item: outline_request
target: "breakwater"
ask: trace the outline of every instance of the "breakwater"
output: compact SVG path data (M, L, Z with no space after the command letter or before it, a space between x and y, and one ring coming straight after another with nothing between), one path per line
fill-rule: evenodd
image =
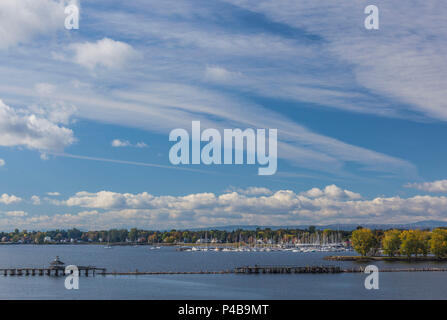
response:
M323 260L336 261L355 261L359 262L380 261L389 261L420 262L446 262L447 258L440 258L432 256L420 256L416 257L396 256L364 256L366 257L360 256L326 256Z

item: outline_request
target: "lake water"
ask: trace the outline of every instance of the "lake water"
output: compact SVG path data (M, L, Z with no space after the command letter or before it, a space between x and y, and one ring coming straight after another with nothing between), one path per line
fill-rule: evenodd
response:
M416 272L410 273L400 272L398 273L380 273L380 290L366 290L364 286L365 274L305 274L237 275L233 274L213 275L165 275L80 277L79 290L65 290L64 277L16 276L0 276L0 299L447 299L447 272ZM127 246L115 247L108 249L98 245L2 245L0 249L0 268L17 267L45 267L58 255L65 264L105 266L108 271L194 271L206 270L219 271L245 265L279 264L304 266L309 265L338 265L342 267L364 266L368 264L352 262L336 262L322 260L329 253L257 252L179 252L172 247L163 247L159 250L151 250L146 246L135 247ZM379 268L436 267L447 267L447 263L436 263L374 262Z

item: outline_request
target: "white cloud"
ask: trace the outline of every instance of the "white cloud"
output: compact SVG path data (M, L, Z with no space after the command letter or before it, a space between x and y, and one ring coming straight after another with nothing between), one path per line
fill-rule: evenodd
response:
M138 57L138 52L129 45L123 42L113 40L108 38L105 38L96 42L72 43L69 48L73 51L74 55L73 58L73 62L90 69L100 66L110 68L120 68L128 64L132 60Z
M60 196L60 193L58 192L47 192L46 194L49 196Z
M301 194L311 198L325 197L335 199L360 199L361 195L357 193L348 190L344 190L335 185L328 185L330 186L326 186L322 191L318 188L313 188L305 192L301 193Z
M135 144L135 147L140 148L146 148L149 146L144 142L139 142Z
M64 12L64 1L58 0L0 0L0 7L1 16L0 23L0 49L7 48L18 44L27 42L37 35L44 34L50 34L57 30L63 30L65 17Z
M146 193L135 194L104 191L94 193L80 192L64 201L52 200L53 205L88 208L80 213L70 213L24 217L17 216L12 220L0 220L0 227L43 228L81 227L85 229L139 226L143 228L176 228L241 224L258 225L284 225L350 223L356 224L371 223L407 223L426 220L438 220L447 221L447 197L417 196L408 198L392 197L378 197L368 200L359 199L359 194L333 186L327 186L316 193L316 188L300 193L289 190L280 190L269 195L248 196L237 192L229 192L218 195L213 193L199 193L182 196L156 196Z
M0 99L0 146L24 146L31 149L35 149L43 151L48 150L61 150L75 141L72 130L58 125L50 120L23 110L17 111L5 104Z
M131 146L131 143L129 141L125 140L116 139L112 141L111 145L114 147L126 147Z
M38 97L43 103L43 105L31 105L28 109L32 112L38 115L46 118L52 122L66 125L70 123L70 121L74 114L76 114L77 110L76 106L70 103L60 100L59 101L54 99L59 88L55 85L48 83L38 83L34 86Z
M251 196L258 195L269 195L273 193L270 189L263 187L249 187L244 189L240 188L231 188L226 192L233 192L235 191L242 194L249 195L253 195Z
M33 195L31 198L31 202L35 205L40 205L41 203L40 197L36 195Z
M7 205L17 203L22 201L22 199L13 195L3 194L0 197L0 203L6 204Z
M4 166L6 164L5 160L0 158L0 167Z
M395 104L391 105L384 99L370 101L365 98L363 85L359 89L350 67L332 49L334 35L340 35L339 40L346 37L337 30L327 42L325 33L338 26L339 21L330 20L333 25L327 27L319 21L308 21L326 10L325 16L358 23L359 18L345 19L343 9L351 15L354 9L346 10L347 2L342 0L339 12L333 13L334 6L317 5L309 1L282 1L280 5L273 2L264 1L257 7L257 2L233 1L237 5L255 11L259 11L274 22L293 24L296 19L298 25L290 29L300 37L283 36L278 32L263 32L269 28L246 33L244 28L223 28L212 21L179 21L166 12L167 5L160 3L150 3L141 10L120 10L104 12L96 7L89 8L89 14L96 19L98 25L107 25L111 35L121 39L144 39L137 48L148 57L144 64L139 64L139 72L123 72L114 77L101 78L101 73L84 75L85 88L67 87L64 91L53 93L77 105L81 117L85 119L141 128L163 134L174 127L185 127L192 120L200 120L216 127L215 123L231 127L279 128L280 132L279 156L300 167L313 170L319 170L345 176L350 167L345 164L352 163L362 169L391 173L396 175L416 177L416 168L407 161L355 146L319 134L262 107L241 99L232 99L240 92L271 96L315 103L329 107L333 106L356 111L372 112L377 109L393 112ZM23 68L12 68L6 77L9 85L11 77L20 72L20 88L28 76L46 79L62 78L62 83L72 83L77 67L64 79L59 71L65 65L61 63L53 65L53 70L27 71ZM226 82L234 85L234 96L209 90L204 87L204 66L209 62L209 74L225 79L229 73L237 76ZM100 64L99 42L75 43L87 46L88 50L80 61L91 68ZM192 3L187 5L187 12L206 12L203 17L215 16L216 8L212 3L204 8ZM309 35L313 40L298 35L308 28L312 29ZM12 95L10 85L0 91ZM77 58L77 51L72 47L74 55L70 58ZM38 52L47 59L47 51ZM23 63L19 56L15 63ZM153 19L152 13L161 14ZM198 16L187 14L188 19ZM106 59L112 64L116 59ZM364 48L371 48L368 41ZM122 7L134 6L127 3ZM319 27L324 30L313 30Z
M206 79L207 79L218 82L226 82L241 76L241 74L237 72L232 72L222 67L216 66L207 66L205 71L205 75Z
M447 10L431 1L411 0L406 2L406 10L396 9L396 4L390 1L376 0L374 4L380 8L380 30L376 32L369 32L363 28L363 11L366 5L363 0L339 0L334 6L311 0L292 1L258 0L225 0L225 1L251 11L262 14L274 22L284 24L322 39L312 50L317 57L321 53L327 57L317 61L329 60L334 63L347 65L353 72L351 86L355 84L391 100L397 100L406 105L407 110L415 110L433 118L447 120L447 99L446 92L447 80L445 76L447 69L445 57L447 26L443 21ZM341 94L338 98L334 96L333 106L356 110ZM316 101L330 97L322 90L316 90L310 98ZM367 113L372 104L366 103L359 108ZM382 111L376 105L374 112L387 112L385 107ZM344 85L341 78L338 83L339 88ZM393 112L399 112L395 105ZM344 92L335 89L339 94ZM357 105L360 99L355 99ZM330 105L329 100L324 103Z
M115 139L110 144L114 147L129 147L142 148L146 148L149 146L144 142L139 142L135 144L133 144L127 140Z
M438 180L438 181L419 183L409 183L405 185L405 187L418 189L419 190L431 192L447 192L447 180Z
M28 213L23 211L9 211L5 213L7 216L12 217L24 217L28 215Z
M356 224L371 223L408 223L427 220L438 220L447 221L447 197L423 196L419 195L407 198L395 197L377 197L370 199L360 199L360 194L331 185L324 188L313 188L307 191L298 193L291 190L281 190L264 195L248 195L247 190L262 192L262 187L244 189L240 192L230 191L221 194L207 193L197 193L180 196L155 196L145 192L137 194L102 191L96 193L79 192L65 200L49 200L52 204L69 208L81 207L87 209L78 213L64 213L52 215L26 216L19 213L10 215L9 220L0 218L0 227L16 227L32 229L45 228L80 227L88 229L97 228L128 227L137 225L143 228L178 228L242 224L255 225L284 225L350 223ZM13 200L12 196L3 195L1 199Z
M339 222L343 223L378 222L403 222L436 219L447 220L447 216L444 208L447 203L447 197L417 196L405 199L398 197L378 197L371 200L361 200L360 194L348 190L344 190L334 185L330 185L321 190L315 188L303 193L296 193L290 190L282 190L266 195L249 196L239 192L229 192L218 195L211 193L200 193L183 196L156 196L146 193L135 194L104 191L96 193L80 192L66 200L54 203L71 207L80 207L106 211L104 218L111 212L122 219L126 217L130 219L161 219L156 223L173 224L183 221L212 225L214 223L240 223L257 224L261 223L278 224L278 219L283 223L289 224L296 223L314 223L325 224Z

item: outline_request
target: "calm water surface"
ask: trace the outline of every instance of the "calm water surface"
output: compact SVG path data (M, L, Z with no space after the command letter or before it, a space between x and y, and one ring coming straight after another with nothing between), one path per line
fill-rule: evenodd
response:
M0 276L0 299L447 299L447 273L425 272L423 273L380 273L380 290L365 290L364 285L365 274L309 274L287 275L169 275L80 277L80 290L65 290L63 278L31 276L13 277ZM177 252L173 247L164 247L159 250L151 250L146 246L134 247L124 246L106 250L103 246L91 245L59 245L55 246L5 245L0 247L0 268L15 267L44 267L57 255L67 264L104 266L110 271L192 271L208 270L217 271L245 265L263 264L318 265L328 264L349 267L367 265L353 262L330 262L322 259L328 253L258 252ZM378 268L423 267L434 266L447 268L447 263L432 263L376 262Z

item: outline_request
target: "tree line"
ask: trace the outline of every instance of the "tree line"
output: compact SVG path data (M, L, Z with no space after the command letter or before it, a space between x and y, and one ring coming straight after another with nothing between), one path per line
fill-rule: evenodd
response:
M125 229L114 229L98 231L82 231L75 228L67 230L33 231L21 230L16 229L12 232L0 232L0 240L3 242L22 243L34 243L39 244L51 242L52 243L80 243L96 243L100 242L121 243L129 242L154 244L159 243L173 244L180 243L212 242L225 243L243 243L247 244L264 243L334 243L349 240L350 232L345 231L323 230L318 230L312 226L306 229L284 229L258 228L254 230L247 230L239 229L231 231L219 230L182 230L156 231L144 230L133 228L129 230Z
M396 229L384 231L376 230L373 231L366 228L359 228L352 232L351 238L353 249L363 256L375 256L382 253L391 257L396 256L405 256L409 258L413 256L417 257L419 255L426 256L430 253L439 258L447 257L447 229L437 228L432 231L424 230L396 230Z

